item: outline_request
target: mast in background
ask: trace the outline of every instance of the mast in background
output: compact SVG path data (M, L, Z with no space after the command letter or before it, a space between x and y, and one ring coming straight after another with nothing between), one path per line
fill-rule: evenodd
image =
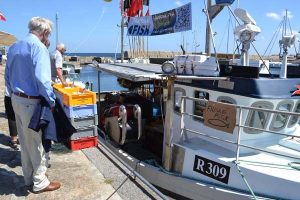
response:
M57 41L59 41L58 34L58 13L56 13L56 22L55 20L56 24L55 22L56 28L56 46L57 46L59 42Z
M211 0L207 0L207 5L205 9L203 9L207 16L206 30L205 47L205 52L209 57L211 54L212 37L211 28L211 24L214 18L222 11L225 6L227 6L231 5L234 1L235 0L215 0L216 4L212 5L212 1Z
M124 61L124 17L125 19L124 14L124 0L122 0L121 13L121 53L120 51L121 55L121 63L125 62Z

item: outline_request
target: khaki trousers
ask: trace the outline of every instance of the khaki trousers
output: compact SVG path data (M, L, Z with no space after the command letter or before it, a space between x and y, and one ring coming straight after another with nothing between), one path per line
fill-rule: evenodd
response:
M12 101L13 109L18 112L15 112L15 114L18 133L21 149L21 159L23 175L24 175L25 185L29 186L33 184L33 191L38 191L43 189L49 185L50 183L48 179L45 175L47 169L46 164L46 160L45 153L44 149L42 145L42 131L36 132L28 128L29 123L32 116L34 112L36 105L41 101L38 99L29 99L17 96L12 93Z

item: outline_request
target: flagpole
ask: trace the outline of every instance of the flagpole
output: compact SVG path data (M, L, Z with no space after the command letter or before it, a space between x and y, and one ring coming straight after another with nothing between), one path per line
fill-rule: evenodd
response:
M122 0L121 13L121 17L122 15L121 20L121 63L125 62L124 61L124 0Z
M56 47L58 44L58 13L56 13Z

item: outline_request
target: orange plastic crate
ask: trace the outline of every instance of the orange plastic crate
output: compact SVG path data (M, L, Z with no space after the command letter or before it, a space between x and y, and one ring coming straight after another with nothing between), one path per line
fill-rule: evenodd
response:
M96 94L93 92L77 86L71 87L64 87L60 84L54 84L53 86L56 96L61 100L64 105L69 106L74 106L87 105L96 104Z
M93 147L97 146L98 143L97 136L93 137L89 137L81 138L76 140L72 140L68 141L70 142L69 145L71 150L77 150Z

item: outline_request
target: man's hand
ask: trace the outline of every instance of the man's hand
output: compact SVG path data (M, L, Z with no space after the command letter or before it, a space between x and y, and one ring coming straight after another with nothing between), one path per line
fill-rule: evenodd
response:
M65 81L62 82L62 83L64 87L68 87L69 86L67 82Z

